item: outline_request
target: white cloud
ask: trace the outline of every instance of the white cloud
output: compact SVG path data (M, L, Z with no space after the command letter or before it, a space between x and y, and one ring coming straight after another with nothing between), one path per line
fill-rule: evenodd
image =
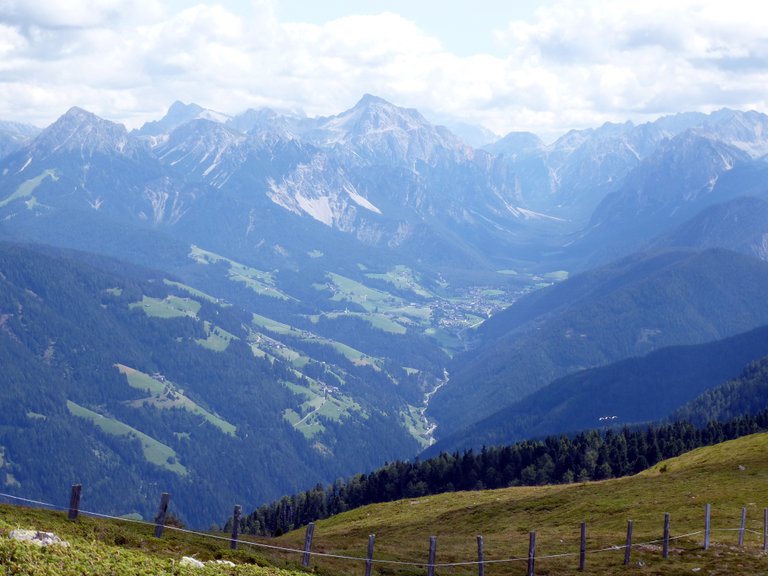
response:
M57 29L66 28L75 28L80 29L101 26L120 21L131 20L136 17L147 18L157 17L161 12L161 3L143 0L47 0L41 1L19 0L0 0L0 18L18 25Z
M448 43L426 33L418 24L398 14L351 15L322 23L280 23L269 0L204 2L145 0L41 0L0 0L0 118L47 124L72 105L87 107L99 115L134 126L159 116L173 100L180 99L231 113L258 106L301 108L312 114L335 114L352 105L365 92L377 94L397 104L417 108L430 115L481 123L499 133L521 128L547 135L607 121L642 120L682 110L708 110L724 106L767 108L768 40L753 2L732 0L727 3L705 0L646 0L642 3L562 0L548 3L527 20L499 24L498 41L504 53L458 56L445 48ZM448 17L471 17L472 6L463 14L454 7Z

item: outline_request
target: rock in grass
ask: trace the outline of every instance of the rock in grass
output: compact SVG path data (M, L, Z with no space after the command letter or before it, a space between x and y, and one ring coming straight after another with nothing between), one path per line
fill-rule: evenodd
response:
M69 546L67 542L62 540L53 533L33 530L27 530L17 529L10 532L9 537L12 539L31 543L41 547L45 546L56 545L65 547Z
M185 556L180 560L179 565L185 566L189 566L197 568L202 568L206 565L204 563L192 557Z

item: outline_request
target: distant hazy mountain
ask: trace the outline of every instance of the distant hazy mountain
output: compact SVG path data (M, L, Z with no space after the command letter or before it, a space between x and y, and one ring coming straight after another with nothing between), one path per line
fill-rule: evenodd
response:
M481 126L463 122L449 122L444 124L449 130L470 146L476 149L483 148L497 141L500 137L493 132Z
M39 128L29 125L12 122L0 121L0 159L26 144L40 132Z
M593 261L604 261L635 250L651 236L664 233L710 205L747 194L763 185L764 162L761 158L768 150L768 117L761 114L724 110L707 117L701 123L680 133L664 142L630 172L615 191L605 196L593 213L589 225L575 242L575 248L593 254Z
M444 263L488 266L487 254L502 254L513 239L526 237L526 228L535 236L537 224L548 219L517 207L513 189L507 187L504 173L486 153L476 153L445 129L430 124L416 111L399 108L373 96L366 96L353 108L334 117L281 122L276 115L251 113L229 120L194 105L174 104L163 119L130 134L124 128L75 107L5 161L5 170L13 176L0 182L1 207L13 229L19 201L34 199L31 211L47 219L65 205L97 221L104 215L129 225L166 229L203 244L212 241L200 222L214 216L229 223L224 229L211 222L217 246L235 246L239 257L252 245L285 245L305 252L337 241L330 230L342 232L360 247L377 247ZM312 230L310 245L296 246L292 230L301 227ZM237 130L236 126L248 127L247 134Z
M142 127L135 131L136 134L142 136L162 136L168 134L178 127L188 122L201 119L223 123L232 119L225 114L206 109L194 103L188 104L179 101L175 101L171 106L166 114L162 119L145 123Z
M768 260L768 200L761 198L748 196L708 207L688 221L651 242L651 248L672 247L685 247L701 249L715 247L725 248L764 260Z

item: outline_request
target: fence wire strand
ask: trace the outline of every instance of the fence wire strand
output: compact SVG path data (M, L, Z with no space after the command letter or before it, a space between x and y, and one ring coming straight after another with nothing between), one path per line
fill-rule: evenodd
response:
M306 555L313 557L377 564L381 564L425 568L425 567L442 568L462 567L479 565L506 564L529 561L529 556L507 558L441 563L417 562L380 559L305 550L221 536L170 525L165 525L164 529L219 541L233 542L247 546L285 553ZM618 551L663 543L664 538L638 543L614 545L606 548L586 550L587 555ZM156 523L85 510L77 510L82 515L154 527ZM66 511L70 508L41 501L8 494L0 492L0 497L8 499L49 508L60 511ZM568 552L557 554L535 556L536 561L580 556L580 552ZM680 540L704 534L704 529L668 538L668 541ZM711 528L709 532L741 532L742 528ZM743 531L762 536L764 532L749 529Z

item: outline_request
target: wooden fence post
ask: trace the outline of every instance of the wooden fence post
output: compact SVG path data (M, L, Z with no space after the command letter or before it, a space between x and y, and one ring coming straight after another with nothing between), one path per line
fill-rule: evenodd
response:
M764 517L763 538L764 542L763 543L763 550L768 552L768 508L764 508Z
M314 530L315 526L314 522L310 522L307 526L306 530L305 539L304 551L302 561L302 567L308 567L310 563L311 551Z
M663 544L663 558L667 559L669 555L670 526L670 513L665 513L664 521Z
M437 536L430 536L429 558L428 561L428 570L427 572L428 576L434 576L435 568L436 554Z
M626 542L624 560L624 565L629 565L631 556L631 554L633 522L632 520L628 520Z
M164 530L165 520L169 504L170 494L164 491L161 496L158 512L155 518L155 529L154 536L157 538L161 538Z
M528 567L528 576L534 576L535 566L536 540L536 532L531 530L529 537Z
M705 507L705 520L704 543L704 549L707 551L710 545L711 521L710 523L711 515L711 504L707 503Z
M231 533L230 547L233 551L237 549L237 543L239 536L240 523L241 509L241 505L235 505L233 512L232 535Z
M69 502L68 520L74 521L77 520L79 513L79 506L82 486L79 484L75 484L71 486L70 503Z
M374 552L375 538L375 534L370 534L368 540L367 556L365 568L365 576L371 576L372 572L372 563Z
M580 529L580 543L579 566L579 571L585 571L586 549L586 538L587 534L586 527L586 522L582 522Z
M740 531L739 529L738 545L741 547L744 543L744 537L746 525L746 514L747 510L745 506L742 509L741 520Z
M478 563L478 576L484 576L484 543L482 535L478 535L477 538Z

